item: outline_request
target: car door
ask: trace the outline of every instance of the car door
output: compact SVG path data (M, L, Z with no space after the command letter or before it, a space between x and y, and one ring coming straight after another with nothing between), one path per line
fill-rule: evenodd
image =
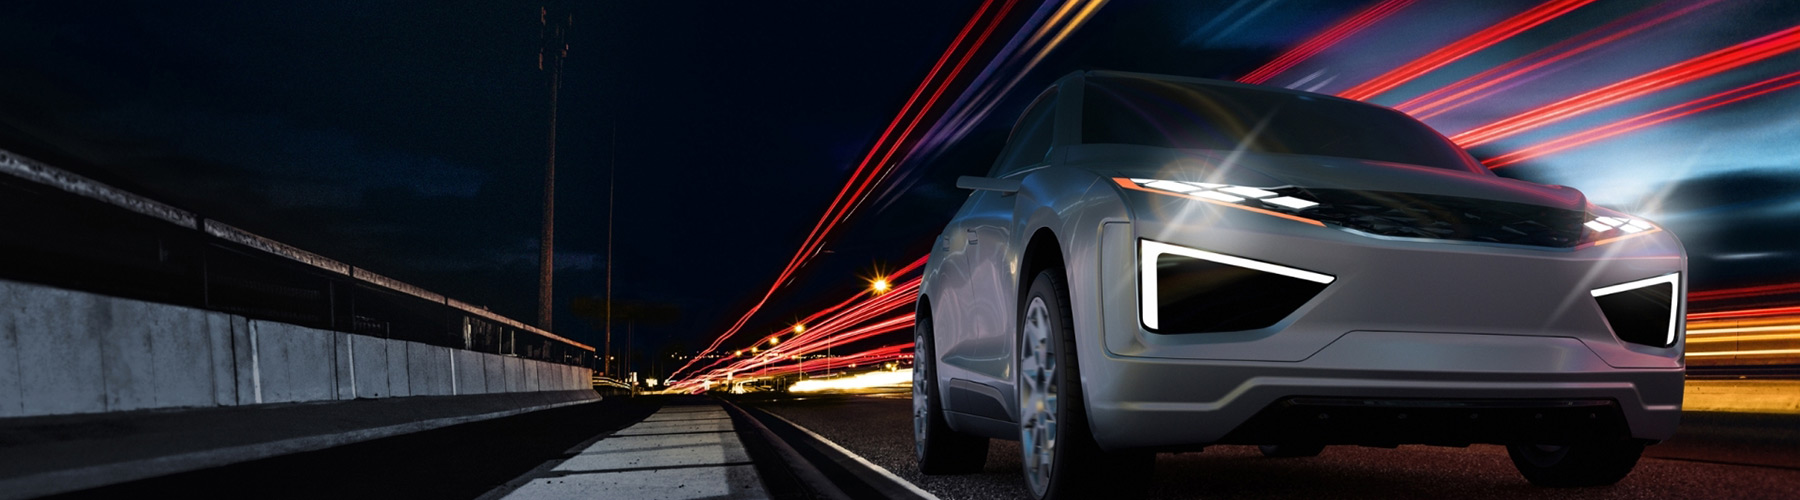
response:
M973 372L976 381L999 389L1004 401L1010 401L1016 314L1018 249L1013 248L1018 198L1017 194L983 190L973 194L966 214L959 218L967 246L961 256L966 259L967 281L960 300L957 323L963 328L943 352L944 363ZM995 165L989 172L989 177L1011 177L1043 164L1053 139L1055 93L1053 89L1039 97L1020 119Z

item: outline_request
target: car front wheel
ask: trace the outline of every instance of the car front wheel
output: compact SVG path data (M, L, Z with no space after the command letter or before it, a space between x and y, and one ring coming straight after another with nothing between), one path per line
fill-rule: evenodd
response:
M1616 483L1630 473L1644 450L1644 443L1633 440L1622 440L1569 445L1508 445L1508 452L1514 464L1529 482L1540 487L1575 487L1608 485Z
M1146 452L1104 452L1094 440L1087 421L1076 350L1068 291L1059 268L1040 272L1032 281L1019 314L1018 387L1022 457L1026 482L1035 499L1094 498L1140 498L1147 492L1154 466L1154 454Z

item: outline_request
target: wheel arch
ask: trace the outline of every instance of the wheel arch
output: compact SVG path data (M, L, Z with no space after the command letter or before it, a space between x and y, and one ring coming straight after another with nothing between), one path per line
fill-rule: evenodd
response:
M1055 232L1050 227L1042 226L1033 231L1021 256L1017 282L1015 286L1016 294L1016 310L1022 310L1027 290L1035 276L1044 270L1052 268L1064 269L1066 275L1065 254Z

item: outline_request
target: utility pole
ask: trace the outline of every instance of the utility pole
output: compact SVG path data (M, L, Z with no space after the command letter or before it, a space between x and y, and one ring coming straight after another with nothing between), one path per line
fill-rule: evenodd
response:
M616 180L616 123L612 126L609 168L609 185L608 208L607 240L606 281L606 315L604 328L605 340L604 345L606 373L610 374L610 356L612 298L613 252L613 226L614 200Z
M543 221L540 249L540 260L538 324L543 330L552 331L552 326L555 190L557 108L564 60L568 52L567 31L572 24L572 15L564 14L559 22L552 24L547 7L540 7L540 17L542 45L539 56L539 69L550 73L550 105L547 161L544 192Z
M633 337L632 333L633 321L628 318L627 325L628 334L627 341L626 362L624 370L628 373L632 373L632 363L633 359L632 355ZM636 395L636 383L634 383L632 395ZM638 377L641 380L646 377Z

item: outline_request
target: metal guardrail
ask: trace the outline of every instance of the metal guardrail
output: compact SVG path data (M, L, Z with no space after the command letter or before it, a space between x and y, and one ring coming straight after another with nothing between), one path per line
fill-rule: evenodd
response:
M0 277L103 294L199 308L298 325L581 366L592 366L594 348L477 307L364 269L358 268L65 171L5 150L0 152L0 193Z

